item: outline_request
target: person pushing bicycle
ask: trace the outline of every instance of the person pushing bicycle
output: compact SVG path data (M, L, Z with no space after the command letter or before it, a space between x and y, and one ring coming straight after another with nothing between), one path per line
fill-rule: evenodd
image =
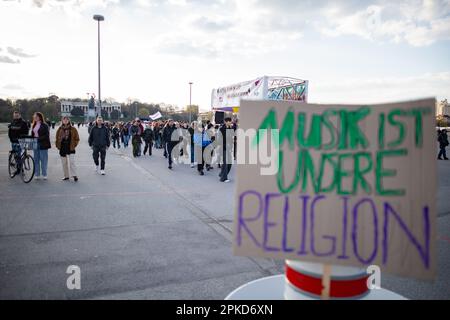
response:
M12 122L8 125L8 135L11 143L11 147L14 152L18 155L22 154L21 153L21 148L18 139L24 137L28 136L29 132L29 128L27 122L23 120L19 111L14 111L13 114L13 118Z

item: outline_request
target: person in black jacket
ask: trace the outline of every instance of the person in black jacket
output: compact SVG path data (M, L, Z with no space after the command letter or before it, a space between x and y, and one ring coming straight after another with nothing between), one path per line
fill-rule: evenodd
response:
M131 136L132 134L133 157L139 157L141 152L142 136L141 138L142 134L140 124L140 120L135 120L130 128Z
M168 168L172 170L173 157L172 152L174 148L179 142L178 138L171 135L175 132L176 128L173 120L171 119L170 118L167 124L164 129L163 135L163 139L166 144L168 161L169 165Z
M154 138L154 134L153 130L150 125L147 125L147 127L144 131L143 135L143 139L145 143L143 154L145 155L148 149L149 156L152 156L152 147Z
M448 158L446 155L446 148L449 144L447 133L447 131L446 129L442 129L442 130L438 132L438 139L440 150L438 156L438 160L448 160ZM443 159L442 157L443 155Z
M50 131L49 126L45 123L43 114L39 112L35 112L33 116L33 122L31 130L32 136L33 138L37 138L37 144L33 150L35 166L35 179L39 180L42 172L42 179L47 180L48 155L48 151L51 147L50 138Z
M19 143L18 140L20 138L28 135L29 129L28 124L21 118L21 114L17 111L13 111L13 119L11 123L9 124L8 129L8 136L12 145L13 150L14 148L13 144L14 145Z
M120 149L120 141L121 131L118 123L116 124L115 124L112 130L112 133L113 147L116 148L116 142L117 144L118 149Z
M24 121L21 117L20 113L17 111L13 111L13 118L12 122L8 126L8 136L10 140L11 144L11 148L15 155L17 164L21 161L20 156L22 152L18 139L28 135L29 129L28 123Z
M99 116L96 120L95 126L91 129L88 141L89 145L93 150L93 156L94 162L96 166L96 172L99 173L99 155L101 160L100 167L100 174L105 176L105 167L106 151L110 145L110 134L108 130L103 123L103 118Z
M231 169L232 163L232 152L231 154L233 144L234 136L234 132L232 124L232 118L224 118L224 124L219 128L220 136L219 143L221 144L222 150L222 157L223 163L221 167L220 178L220 182L229 182L228 175Z
M190 136L190 152L191 168L194 168L195 166L195 154L194 149L195 151L194 144L194 135L195 131L197 128L197 121L193 121L191 124L191 126L187 129Z

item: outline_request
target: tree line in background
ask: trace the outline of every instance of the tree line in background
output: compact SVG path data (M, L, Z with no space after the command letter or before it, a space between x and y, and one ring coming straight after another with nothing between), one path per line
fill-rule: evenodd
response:
M53 119L55 120L59 118L60 110L60 104L57 96L51 96L47 98L27 99L18 99L14 101L7 99L0 99L0 122L10 122L12 118L12 113L15 109L21 112L23 118L27 120L31 120L33 113L38 112L42 112L46 118Z
M198 119L198 105L187 106L183 111L177 111L173 105L164 105L149 103L144 103L136 101L128 101L130 102L121 104L122 116L118 111L114 110L109 114L104 110L102 110L102 115L104 119L114 121L118 120L125 121L130 120L136 117L147 118L152 114L159 112L166 118L171 118L177 121L185 121ZM42 112L45 118L51 121L59 121L61 116L60 112L61 108L60 100L57 96L53 95L45 98L25 99L10 100L12 99L0 99L0 122L10 122L12 117L12 112L16 110L20 111L24 120L31 120L33 113L38 112ZM78 108L74 108L71 113L72 121L77 122L84 121L84 113L82 109ZM87 99L69 99L75 102L88 102Z

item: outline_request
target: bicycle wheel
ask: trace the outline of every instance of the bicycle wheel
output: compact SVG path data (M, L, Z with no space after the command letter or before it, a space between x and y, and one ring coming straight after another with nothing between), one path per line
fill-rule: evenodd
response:
M28 183L33 179L35 171L34 160L32 156L27 154L27 155L22 158L21 179L22 177L23 182Z
M14 178L16 176L17 172L17 165L16 158L14 153L10 153L9 155L8 166L8 170L10 178Z

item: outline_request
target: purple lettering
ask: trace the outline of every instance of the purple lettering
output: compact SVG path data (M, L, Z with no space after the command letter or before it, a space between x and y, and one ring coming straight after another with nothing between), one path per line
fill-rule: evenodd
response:
M282 195L278 193L267 193L265 197L264 219L264 223L263 242L263 248L267 251L281 251L279 250L281 249L268 246L269 234L268 236L269 230L269 229L276 226L278 224L270 221L269 220L268 214L269 216L270 199L275 197L279 197Z
M287 235L288 231L287 229L288 225L289 205L289 197L287 196L285 196L285 202L283 212L283 231L282 248L284 252L291 252L295 250L293 248L289 248L287 242Z
M370 264L376 257L378 249L378 221L377 212L375 204L372 200L368 198L364 198L356 203L353 209L353 220L352 237L354 254L361 263L366 264ZM374 248L369 258L365 259L361 257L358 251L358 240L357 236L358 228L358 208L365 203L369 203L372 209L373 216L374 238Z
M407 236L410 241L413 245L417 249L425 267L428 269L430 266L430 228L429 207L425 206L423 209L423 216L424 224L423 228L424 240L424 245L422 246L414 236L405 223L401 218L398 213L394 210L390 204L386 202L384 205L384 209L383 244L383 264L387 264L388 254L388 241L389 217L392 216L395 218L401 228Z
M246 231L255 244L259 247L261 247L261 245L256 238L251 232L246 223L247 222L253 222L259 219L262 213L262 198L260 194L256 191L247 191L242 193L239 198L238 217L237 238L237 242L238 246L241 246L242 238L242 227ZM259 201L259 207L258 212L256 216L251 218L244 218L243 216L244 198L249 195L253 195L257 197Z
M325 199L326 197L322 195L320 196L316 196L312 202L311 204L310 213L310 230L311 252L317 256L329 256L334 254L335 253L336 245L336 237L331 236L327 235L322 236L323 239L327 239L332 241L331 249L327 252L318 253L315 248L314 237L314 233L315 211L315 206L317 201Z
M307 221L307 207L310 196L306 195L303 195L299 197L301 198L303 203L302 212L302 232L301 245L301 249L296 253L299 255L304 255L308 253L305 248L306 244Z
M346 254L347 236L347 228L348 208L348 203L349 197L342 197L343 203L343 218L342 237L342 254L337 258L340 259L347 259L350 257Z

